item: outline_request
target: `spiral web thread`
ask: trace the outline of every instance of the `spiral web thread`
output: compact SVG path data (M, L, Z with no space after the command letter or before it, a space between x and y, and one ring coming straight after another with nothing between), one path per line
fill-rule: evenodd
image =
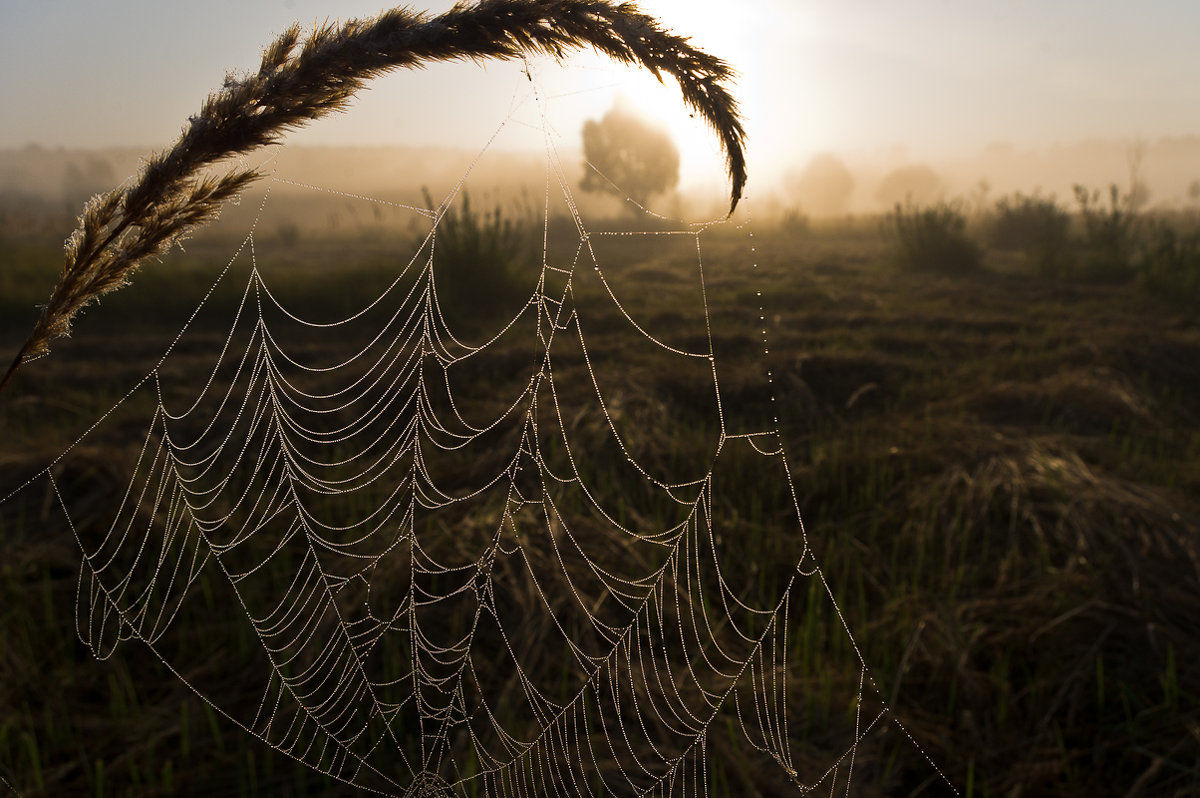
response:
M733 432L727 421L704 273L704 236L729 222L666 225L637 235L588 230L531 82L548 148L542 250L531 293L490 339L473 345L458 335L439 270L438 231L470 173L433 209L395 208L428 224L430 234L414 252L396 253L397 277L369 306L337 322L307 322L279 301L258 267L257 220L220 280L249 260L245 291L201 390L182 404L171 400L172 349L128 396L154 395L139 458L111 522L76 524L71 495L48 468L28 484L47 479L83 550L78 593L78 635L101 660L137 639L214 709L264 743L334 778L379 794L405 796L709 795L730 789L713 764L731 756L774 764L773 779L790 791L850 794L858 745L875 729L895 722L872 692L868 671L805 535L777 424ZM814 601L831 607L858 668L852 731L838 755L816 766L797 755L796 626ZM704 328L668 337L621 298L643 289L605 254L614 238L636 245L653 235L694 244L694 316ZM605 374L685 374L711 428L669 423L652 397L605 388ZM755 522L744 487L770 483L781 486L788 512L786 562L758 563L744 549ZM703 457L672 461L661 436L685 434L705 439ZM206 685L206 669L237 669L240 697ZM242 637L230 641L213 631L212 614L243 615ZM563 209L570 247L553 254L551 217Z

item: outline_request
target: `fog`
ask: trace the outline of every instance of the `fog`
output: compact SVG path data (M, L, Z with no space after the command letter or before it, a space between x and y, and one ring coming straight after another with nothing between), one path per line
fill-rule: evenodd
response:
M1145 141L1142 171L1156 205L1183 202L1189 183L1199 175L1194 137L1200 135L1200 108L1192 97L1200 75L1194 44L1200 5L1157 0L1136 4L1051 3L955 4L929 0L892 4L822 0L645 0L641 5L675 31L730 62L739 73L733 90L745 115L751 181L747 196L761 207L806 205L810 215L878 212L888 204L880 184L895 169L924 166L935 174L945 196L970 196L984 179L994 194L1037 188L1066 200L1074 183L1127 182L1127 152L1138 139ZM53 3L16 3L0 29L0 101L8 112L0 129L0 147L133 147L141 154L168 145L227 70L254 69L262 47L288 24L377 13L381 4L363 0L257 3L158 4L65 0ZM288 135L292 146L447 148L475 154L501 124L510 123L495 144L501 149L537 149L542 144L541 110L546 110L568 171L576 168L582 123L603 114L618 91L659 114L681 148L681 198L658 197L659 203L707 208L724 189L719 161L707 160L712 134L687 116L673 87L662 93L652 77L585 51L563 63L535 57L523 63L452 63L399 72L373 81L349 111ZM838 157L853 176L853 190L839 208L822 207L795 194L795 177L822 152ZM43 183L29 178L38 168L11 165L21 159L6 153L0 184L44 197L63 193L63 172ZM385 174L397 176L412 193L428 178L428 164L400 153ZM113 167L118 181L136 167L136 156ZM451 0L429 0L415 5L436 12L449 8ZM342 190L363 188L352 175ZM536 85L538 101L523 98Z
M998 142L971 156L917 159L901 146L869 152L827 152L793 159L773 173L751 172L747 193L751 211L765 216L793 210L813 218L880 213L907 196L917 203L958 200L974 210L1012 192L1052 194L1065 206L1072 206L1074 184L1103 189L1114 183L1126 191L1137 180L1148 209L1169 210L1200 207L1200 135L1152 140L1089 140L1034 149ZM323 195L335 201L339 192L423 207L422 189L428 188L436 201L448 194L465 175L472 196L527 214L543 207L546 188L546 158L542 152L490 150L480 159L477 151L453 148L409 147L294 147L268 148L253 161L282 179L272 191L287 194L313 194L292 183L312 185L335 193ZM69 219L77 214L88 197L109 189L135 173L146 151L132 148L90 150L30 146L0 150L0 209L7 229L27 228L36 219ZM650 208L690 219L719 217L728 194L719 173L703 188L690 183L652 198ZM580 189L584 173L582 152L569 150L559 154L576 199L587 214L612 217L622 213L622 202Z
M1195 185L1200 178L1200 135L1147 141L1142 139L1110 140L1095 139L1036 148L1019 148L1007 142L995 142L974 155L919 160L909 157L904 146L878 152L825 154L845 165L853 179L853 187L842 205L827 202L820 189L826 186L809 170L821 157L794 162L780 175L779 201L817 217L851 213L876 213L909 195L918 203L957 199L975 205L1015 192L1055 195L1062 204L1071 204L1075 184L1099 189L1115 184L1127 192L1135 181L1141 185L1149 209L1175 209L1196 206Z

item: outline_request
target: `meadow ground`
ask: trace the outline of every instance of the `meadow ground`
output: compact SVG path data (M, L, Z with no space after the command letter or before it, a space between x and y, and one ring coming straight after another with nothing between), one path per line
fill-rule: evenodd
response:
M1195 309L1120 286L1032 278L1016 257L988 252L982 271L966 276L902 273L891 266L888 245L874 223L794 231L759 229L751 246L744 231L718 229L704 236L704 261L722 395L730 430L761 428L778 416L808 537L890 711L962 795L1179 796L1200 793L1200 403L1200 330ZM22 795L356 795L309 772L219 719L153 660L131 646L109 661L95 662L74 634L78 549L68 530L49 520L49 495L28 492L0 513L0 774ZM24 369L0 403L0 495L43 466L146 371L209 283L230 242L200 238L184 259L148 266L126 290L81 316L75 337ZM794 748L815 764L840 755L852 730L858 668L828 604L815 601L795 634ZM389 276L389 240L305 236L299 245L276 242L288 302L332 318L361 305ZM612 254L611 269L631 287L627 307L682 343L704 333L679 293L691 290L696 251L663 238ZM654 419L690 418L701 411L675 374L644 363L642 368L606 368L604 376L643 435L634 443L645 457L702 458L705 442L656 437ZM15 352L61 256L54 237L10 234L2 240L0 351ZM852 795L949 794L918 750L899 734L868 738L858 747ZM88 512L103 517L142 438L137 428L111 422L58 475ZM759 537L744 549L764 572L791 568L791 498L776 488L764 495ZM713 794L781 796L797 792L747 756L723 749ZM221 313L198 319L191 346L172 362L183 378L222 337ZM614 312L594 318L592 345L610 363L622 362L616 335L628 326ZM333 275L323 265L351 244L359 255ZM238 286L218 291L217 309L241 290ZM771 372L774 402L763 383Z

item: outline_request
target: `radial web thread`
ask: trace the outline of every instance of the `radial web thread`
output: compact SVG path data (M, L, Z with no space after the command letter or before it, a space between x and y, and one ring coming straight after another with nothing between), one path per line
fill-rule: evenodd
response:
M143 444L118 507L103 523L78 521L71 493L48 468L26 486L47 482L82 548L78 598L78 635L100 659L137 640L218 712L264 743L334 778L386 796L714 795L749 768L771 765L769 780L797 793L851 794L856 750L875 729L898 726L872 688L867 668L805 534L776 416L754 429L731 424L705 274L707 237L740 232L750 273L754 256L748 222L691 224L644 215L655 229L636 233L589 229L543 115L547 145L540 260L528 268L527 295L479 341L462 332L463 315L446 304L452 275L440 274L439 235L471 172L432 209L388 204L428 228L423 241L393 255L394 278L369 305L338 321L311 321L292 309L259 269L262 221L273 207L268 185L257 218L220 280L246 273L243 294L204 378L172 367L186 327L161 361L125 399L149 397ZM815 602L830 611L856 664L857 696L840 755L815 760L799 741L798 627ZM661 245L691 254L692 264L673 273L693 307L649 313L649 288L623 258ZM751 544L764 517L785 536L760 563ZM213 690L212 669L237 670L237 694ZM746 485L773 485L784 502L766 510ZM213 631L212 617L240 615L240 638ZM688 388L668 403L656 395L665 381ZM280 172L274 186L305 190ZM762 369L762 393L771 400L771 374ZM343 194L368 208L381 201Z

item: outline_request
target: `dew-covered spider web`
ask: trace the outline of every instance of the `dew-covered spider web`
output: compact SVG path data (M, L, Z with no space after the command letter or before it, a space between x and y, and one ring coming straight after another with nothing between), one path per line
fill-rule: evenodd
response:
M491 221L467 200L472 174L494 143L426 207L306 185L279 169L262 192L244 199L257 213L211 294L239 284L219 337L197 335L194 315L158 363L94 429L116 425L142 441L124 484L106 507L82 506L68 468L79 444L25 485L50 495L81 546L77 633L98 659L146 648L214 710L265 744L330 777L385 796L476 796L717 795L855 794L857 753L873 734L904 734L881 699L804 529L775 410L765 337L724 337L721 322L738 313L758 324L761 301L714 313L713 294L757 296L753 232L745 216L694 223L639 211L635 228L610 229L583 214L577 201L578 165L567 160L532 80L499 128L535 124L546 134L544 195L526 203L533 237L498 283L469 237ZM397 236L380 238L373 275L387 274L371 301L343 313L336 293L308 305L288 299L311 259L327 274L355 263L354 245L296 256L295 273L259 267L292 257L270 230L276 191L322 194L395 222ZM849 653L853 703L820 709L823 693L812 677L815 641L832 637ZM713 249L736 261L713 280Z

